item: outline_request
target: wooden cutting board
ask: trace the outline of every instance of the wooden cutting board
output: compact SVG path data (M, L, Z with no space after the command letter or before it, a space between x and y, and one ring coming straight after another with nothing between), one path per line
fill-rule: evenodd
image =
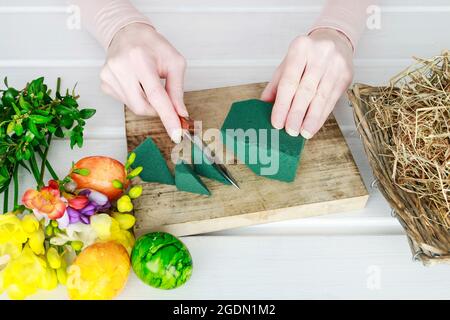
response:
M240 185L240 190L205 178L201 178L213 195L209 197L178 191L175 186L152 183L143 183L143 195L135 201L135 212L136 220L135 232L137 236L155 230L169 232L177 236L197 234L256 224L341 212L363 208L367 202L368 194L354 160L334 117L331 115L321 130L305 145L295 181L290 184L257 176L243 164L232 164L227 166ZM220 128L232 103L236 101L259 97L265 85L261 83L189 92L185 93L185 102L192 118L203 121L203 130L210 128ZM168 162L173 173L173 165L170 160L170 154L174 145L170 140L158 118L137 116L126 109L126 128L128 151L131 151L149 135L153 138Z

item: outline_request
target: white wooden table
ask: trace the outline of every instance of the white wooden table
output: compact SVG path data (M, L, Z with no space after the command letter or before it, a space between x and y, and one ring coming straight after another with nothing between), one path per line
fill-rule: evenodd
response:
M206 235L182 238L192 252L195 266L192 278L184 287L171 291L162 291L147 287L133 275L119 299L196 299L347 298L450 298L450 270L448 266L424 267L411 259L411 252L399 223L390 216L390 209L378 190L369 187L373 178L345 98L343 97L334 111L371 195L365 210L238 229ZM292 38L306 30L318 13L323 1L305 0L232 0L222 1L196 0L135 0L135 4L147 14L158 28L188 59L186 90L201 89L268 80ZM126 157L126 148L123 111L120 104L100 92L98 75L104 55L94 40L83 30L69 30L66 25L69 16L65 2L61 0L3 0L0 7L0 76L8 75L10 84L22 87L27 80L43 75L52 86L58 76L63 77L63 86L71 86L77 81L81 105L98 108L97 114L88 124L84 149L69 150L67 141L55 141L49 156L60 174L67 172L72 161L88 155L107 155L122 160ZM355 81L380 85L410 63L412 55L429 57L449 47L450 8L448 0L391 0L382 2L381 29L367 31L355 57ZM63 287L51 292L39 292L33 299L67 298ZM23 187L32 186L31 178L22 175Z

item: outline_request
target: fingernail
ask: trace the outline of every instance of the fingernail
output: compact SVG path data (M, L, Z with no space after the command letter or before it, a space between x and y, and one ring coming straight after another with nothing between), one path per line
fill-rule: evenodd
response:
M286 128L286 132L291 136L296 137L300 134L299 133L297 130L287 127L289 128Z
M176 129L172 131L171 136L172 141L177 144L181 142L182 133L181 129Z
M272 121L272 125L275 129L279 130L283 129L283 125L280 125L278 122Z
M302 129L301 134L305 139L311 139L313 135L309 132L307 130L303 130Z
M188 117L189 115L189 114L187 110L188 109L184 109L184 108L180 110L179 115L184 117Z

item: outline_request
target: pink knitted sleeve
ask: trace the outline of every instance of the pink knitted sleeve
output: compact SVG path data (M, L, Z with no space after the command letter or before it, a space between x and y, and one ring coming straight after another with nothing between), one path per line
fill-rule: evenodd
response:
M317 20L309 31L308 35L315 30L321 28L331 28L342 32L351 41L354 50L366 26L367 12L367 8L372 5L376 5L379 1L375 0L327 0L326 4Z
M82 24L89 30L105 49L108 48L115 34L122 28L132 23L137 23L135 22L151 25L151 24L147 17L142 14L127 0L71 0L72 4L79 6L80 10Z

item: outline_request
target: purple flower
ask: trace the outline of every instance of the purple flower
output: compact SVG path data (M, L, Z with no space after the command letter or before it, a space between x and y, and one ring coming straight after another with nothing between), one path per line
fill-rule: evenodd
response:
M82 215L91 216L96 212L96 205L92 203L87 204L84 208L80 210L80 212Z
M81 214L80 212L76 210L71 207L67 207L67 209L66 210L69 216L69 220L71 224L77 223L77 222L81 221Z
M105 212L109 209L111 208L111 203L108 201L106 204L102 205L100 205L96 204L96 211L99 212Z
M111 207L111 204L106 196L99 192L93 190L85 189L80 191L78 195L88 197L89 201L84 207L75 209L69 206L67 208L67 212L69 216L69 220L71 224L74 223L81 222L86 224L90 224L90 216L91 216L99 212L104 212Z
M111 207L111 204L108 199L107 196L97 191L88 189L84 189L78 194L87 196L91 204L95 205L95 208L96 212L104 212Z
M83 208L79 210L77 210L71 207L67 207L67 212L69 216L69 220L71 224L76 223L81 221L81 222L85 224L89 224L90 222L90 216L91 216L96 213L95 212L96 206L90 203Z

